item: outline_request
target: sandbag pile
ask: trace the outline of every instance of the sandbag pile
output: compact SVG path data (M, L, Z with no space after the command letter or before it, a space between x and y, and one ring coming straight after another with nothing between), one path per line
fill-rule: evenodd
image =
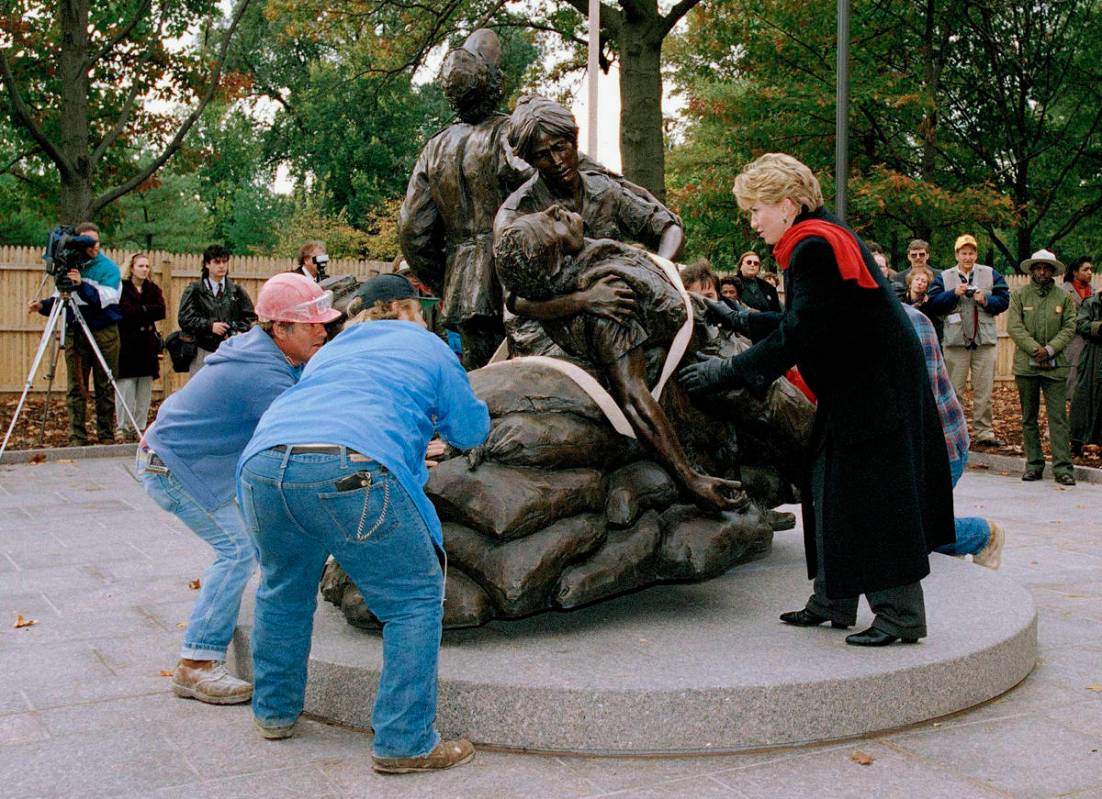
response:
M750 495L759 499L737 513L709 514L688 503L668 473L653 460L638 441L616 434L592 399L564 374L519 359L470 372L472 388L489 406L493 427L486 443L476 451L454 454L431 471L426 490L442 521L448 561L444 626L475 626L493 619L518 618L546 610L574 608L658 582L703 580L722 574L734 565L768 551L774 534L764 509L791 499L791 487L764 458L743 477ZM364 627L377 627L359 592L335 563L329 564L322 582L323 597L340 607L351 624ZM783 401L774 398L772 410L769 400L741 400L757 418L768 418ZM727 445L718 432L710 438L715 449ZM785 439L799 434L785 431Z

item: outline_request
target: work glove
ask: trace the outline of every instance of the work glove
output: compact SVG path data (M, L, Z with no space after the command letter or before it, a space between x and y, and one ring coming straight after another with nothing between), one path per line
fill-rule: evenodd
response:
M688 391L694 394L720 388L738 388L744 386L746 382L741 373L734 365L734 358L724 358L696 353L697 361L681 368L677 374L678 381Z
M700 297L706 308L706 320L739 334L748 335L748 319L750 312L746 309L732 309L726 303L709 299L705 297Z

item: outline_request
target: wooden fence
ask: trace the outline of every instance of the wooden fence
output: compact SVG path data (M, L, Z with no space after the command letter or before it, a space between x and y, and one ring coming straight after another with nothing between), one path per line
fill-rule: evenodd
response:
M52 293L52 280L45 283L41 249L29 247L0 247L0 393L21 392L46 320L38 314L29 315L26 310L28 302ZM167 319L159 325L163 336L175 330L179 299L188 284L199 278L201 271L201 256L196 254L183 255L156 251L149 254L152 266L152 279L164 290L167 306ZM230 275L255 301L260 285L272 275L292 268L294 264L288 259L264 257L232 257ZM351 274L363 279L373 272L390 271L388 262L334 259L326 270L332 275ZM1006 313L997 317L999 336L996 380L1012 380L1013 345L1006 332ZM166 395L182 386L188 375L174 373L166 354L161 371L161 378L155 384L155 394ZM108 249L105 253L122 267L134 252ZM64 359L59 359L54 389L63 391L66 384ZM32 391L46 391L45 362L36 375ZM1006 279L1012 289L1024 284L1029 277L1016 275Z
M27 313L27 303L53 293L53 278L45 282L41 248L23 247L0 247L0 393L21 392L23 388L45 325L45 316ZM199 254L178 254L156 251L149 253L152 270L151 277L164 292L168 317L158 326L165 337L179 326L176 322L180 298L188 284L200 278L202 261ZM291 259L264 257L235 257L231 258L230 277L248 292L255 303L259 288L267 278L296 266ZM363 280L373 272L391 271L390 262L343 259L333 259L327 268L330 275L351 274ZM166 395L182 386L189 376L174 373L166 352L161 369L161 377L154 385L155 394ZM109 249L104 252L123 269L134 251ZM66 384L64 359L60 357L53 389L64 393ZM44 361L35 377L32 391L45 392L47 365Z

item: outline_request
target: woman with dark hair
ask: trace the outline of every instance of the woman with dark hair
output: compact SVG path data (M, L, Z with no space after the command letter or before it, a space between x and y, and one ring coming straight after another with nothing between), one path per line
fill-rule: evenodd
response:
M718 290L722 301L735 311L742 305L741 301L741 297L743 290L743 284L741 278L730 276L726 276L719 279L718 284Z
M741 299L744 304L755 310L778 312L782 309L777 290L773 285L759 276L761 271L761 258L755 251L751 250L740 255L737 271L743 285Z
M119 306L122 318L118 324L120 343L117 377L118 393L116 397L116 438L136 442L147 424L153 380L159 376L159 357L161 342L155 323L166 318L166 306L162 291L150 278L150 259L146 253L137 253L130 257L121 285L121 295ZM122 408L129 408L140 428L136 431Z
M852 646L885 646L901 639L911 644L927 634L921 581L929 572L928 552L955 539L950 466L940 418L927 375L924 351L900 303L867 249L854 233L825 211L819 182L807 166L787 154L773 153L760 156L738 175L733 189L740 208L751 213L751 225L772 249L784 276L788 303L783 314L752 314L759 331L751 348L731 358L703 360L680 369L679 379L691 393L743 387L759 395L795 364L817 398L816 416L801 483L807 568L814 581L813 594L803 608L781 614L782 622L806 628L825 623L841 629L856 623L859 596L864 593L875 616L872 626L845 639Z
M211 245L204 251L201 278L187 287L180 301L178 320L181 330L195 338L198 350L188 373L192 375L201 368L206 357L217 349L221 342L233 335L248 331L257 319L252 301L247 292L228 277L230 252L222 245Z
M1088 256L1081 256L1070 263L1065 270L1063 288L1068 294L1077 313L1083 303L1092 296L1093 291L1091 283L1093 275L1092 257ZM1077 383L1078 362L1088 339L1082 335L1076 335L1065 350L1070 366L1067 385L1068 398L1073 398Z

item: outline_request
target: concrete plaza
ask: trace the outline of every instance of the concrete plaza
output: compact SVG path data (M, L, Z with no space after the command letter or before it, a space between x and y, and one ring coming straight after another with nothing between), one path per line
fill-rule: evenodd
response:
M184 621L196 596L187 584L201 575L210 558L206 546L148 500L128 471L129 459L116 457L0 467L0 797L116 796L133 797L558 797L1102 797L1102 486L1084 484L1065 490L1050 482L1024 484L1013 475L970 470L956 491L958 513L988 516L1003 524L1009 538L1001 572L1030 590L1039 611L1039 658L1036 670L1012 692L972 710L891 732L823 745L700 757L630 758L569 757L482 751L471 765L440 774L384 778L370 771L369 736L307 719L289 741L265 742L254 732L248 707L212 707L173 697L163 674L174 667ZM777 534L777 547L799 546L799 530ZM18 615L35 624L15 629Z

